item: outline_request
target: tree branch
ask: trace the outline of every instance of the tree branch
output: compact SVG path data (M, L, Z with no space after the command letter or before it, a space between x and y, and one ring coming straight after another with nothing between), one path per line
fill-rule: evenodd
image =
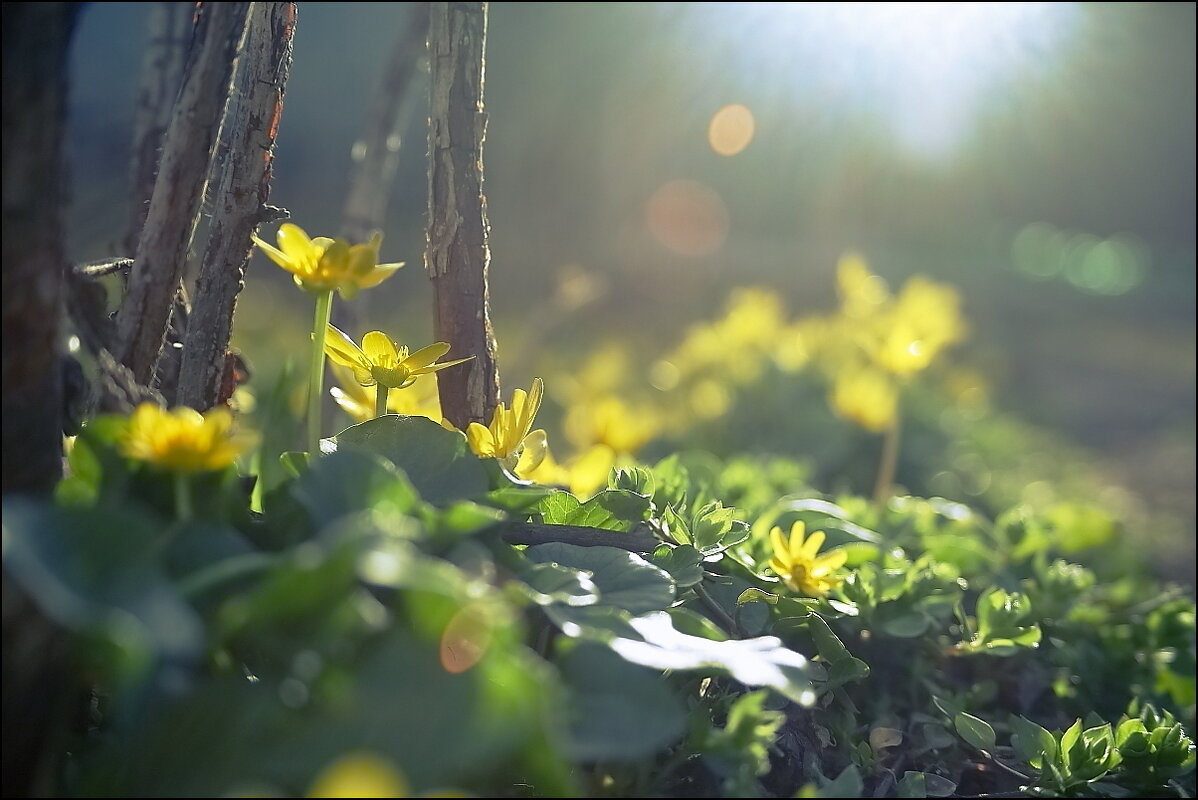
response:
M129 226L125 239L125 253L135 253L145 221L158 167L160 150L179 91L195 25L196 4L185 2L155 2L150 5L147 24L149 34L141 70L136 103L131 180L131 209Z
M430 47L429 212L425 266L434 288L435 339L452 344L448 358L475 357L464 365L437 375L442 414L454 425L464 430L470 421L489 422L499 399L499 381L495 339L490 324L487 276L490 261L482 155L487 120L483 102L487 3L430 3Z
M239 101L232 104L221 129L228 146L207 243L191 309L178 384L177 402L204 411L217 403L238 294L244 286L245 271L252 247L251 235L257 230L269 195L273 155L289 68L296 10L294 2L256 2L251 10L245 46L238 58L234 84Z
M121 358L139 383L148 384L161 351L204 192L208 170L230 86L233 57L245 31L249 2L203 3L178 100L173 111L147 217L131 273L129 287L116 320L122 349Z

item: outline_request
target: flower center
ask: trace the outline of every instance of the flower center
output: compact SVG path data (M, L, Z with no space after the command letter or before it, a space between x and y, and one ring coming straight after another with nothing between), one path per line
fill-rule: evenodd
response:
M410 376L410 371L402 365L388 366L373 365L370 369L370 374L378 384L389 389L402 387L408 380Z

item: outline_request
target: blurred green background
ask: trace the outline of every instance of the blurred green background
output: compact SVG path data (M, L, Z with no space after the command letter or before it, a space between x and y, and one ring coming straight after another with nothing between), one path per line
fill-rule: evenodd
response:
M689 324L718 315L733 287L768 286L800 317L835 306L835 262L845 250L856 250L895 289L916 272L958 287L972 334L955 358L984 374L998 408L1058 435L1039 445L1066 448L1112 484L1126 486L1154 519L1158 566L1170 576L1193 582L1195 449L1195 7L1188 3L1031 4L500 3L490 6L486 94L490 120L485 153L492 254L492 299L505 395L539 375L616 337L652 358L676 344ZM387 54L403 34L404 4L301 3L271 198L314 236L339 230L355 140L361 135ZM67 218L73 260L117 254L126 223L133 110L148 4L98 3L88 5L74 41L69 146L73 202ZM409 268L354 303L362 330L380 328L417 347L431 337L431 289L421 270L426 195L424 105L415 102L400 143L400 169L385 224L384 260L407 260ZM234 336L265 383L289 354L302 364L311 308L282 271L254 257Z

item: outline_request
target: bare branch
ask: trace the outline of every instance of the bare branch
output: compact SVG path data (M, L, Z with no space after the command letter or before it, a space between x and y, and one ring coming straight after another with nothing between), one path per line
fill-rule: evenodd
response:
M238 294L244 286L244 275L252 247L251 237L262 219L272 176L272 161L290 63L296 11L294 2L256 2L251 12L245 46L238 60L233 86L241 98L225 119L222 136L227 136L228 150L200 273L197 279L178 383L177 401L203 411L217 403Z
M125 239L125 252L136 252L153 190L163 141L179 91L194 29L196 10L195 2L155 2L150 5L147 22L149 36L140 75L136 105L131 183L131 210L129 226Z
M194 234L210 162L229 89L233 58L243 37L250 4L245 2L203 3L179 98L174 108L146 221L131 273L128 290L117 317L122 363L129 367L139 384L148 384L161 351L191 238Z
M490 321L487 276L490 261L482 153L487 121L483 101L487 3L430 3L429 51L430 55L429 206L425 267L433 284L435 337L452 345L448 358L474 357L470 363L437 375L443 415L452 423L463 430L472 421L489 422L500 394L495 340Z

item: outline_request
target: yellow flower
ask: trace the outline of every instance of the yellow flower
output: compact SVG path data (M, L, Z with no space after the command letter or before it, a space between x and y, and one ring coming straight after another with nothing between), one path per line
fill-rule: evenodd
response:
M382 237L381 233L375 232L369 242L351 245L346 239L322 237L309 238L304 230L292 223L283 223L277 233L278 249L255 236L253 240L273 262L293 274L294 280L301 288L318 293L338 290L344 298L350 299L360 290L378 285L404 264L400 263L378 264L378 258Z
M257 442L256 434L233 431L233 416L227 408L217 407L203 414L185 406L168 411L152 403L143 403L132 412L127 430L120 444L121 451L128 457L144 461L169 470L185 473L219 470L228 466L242 453L253 447Z
M840 296L843 316L858 320L871 318L891 300L885 281L870 271L867 262L860 254L851 251L843 254L837 263L838 292Z
M867 368L841 370L836 375L829 402L837 414L870 431L879 432L889 427L897 417L898 393L892 379L879 370Z
M331 369L340 386L331 387L330 393L338 405L357 422L365 422L375 416L378 386L365 387L358 383L350 368L330 362ZM407 416L423 416L439 423L442 418L436 381L433 377L419 376L414 384L404 391L388 392L387 412Z
M318 775L307 796L311 798L393 798L410 796L411 789L403 773L389 760L370 752L355 752L343 756L327 767Z
M543 399L543 384L540 378L535 378L528 393L521 389L515 389L510 410L501 401L495 411L489 426L485 427L477 422L470 422L465 435L473 452L480 457L497 459L509 470L520 476L534 471L544 459L547 446L547 438L544 429L532 430L532 423Z
M823 596L842 582L843 578L832 574L844 564L847 554L842 548L835 548L821 555L819 551L825 540L825 532L815 531L809 536L805 536L805 523L797 520L792 526L788 543L784 538L781 527L773 527L770 534L774 554L768 565L780 576L791 590L812 597Z
M382 331L372 331L365 334L361 348L348 336L330 323L327 327L325 351L332 361L352 369L356 382L365 387L378 385L389 389L409 387L420 375L431 373L466 361L473 357L438 363L433 363L450 349L450 344L443 342L437 342L410 354L406 346L398 346Z

